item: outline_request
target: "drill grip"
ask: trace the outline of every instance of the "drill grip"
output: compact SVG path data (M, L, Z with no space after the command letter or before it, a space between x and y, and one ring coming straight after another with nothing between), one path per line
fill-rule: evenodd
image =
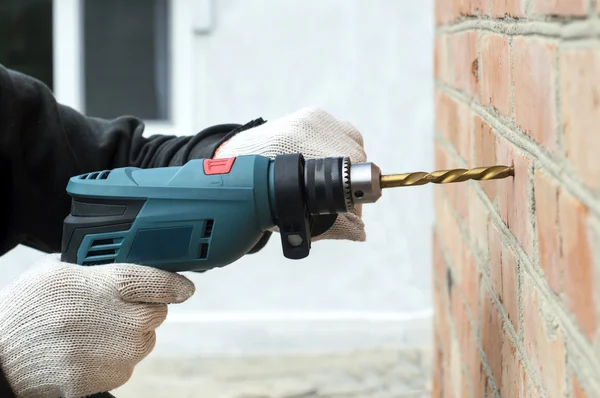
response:
M112 234L126 231L130 229L146 200L92 198L73 196L70 215L64 220L63 227L62 254L61 261L70 263L78 264L78 254L84 242L86 235L93 234ZM98 265L111 262L101 257L115 252L114 239L107 239L95 241L95 258L82 265Z

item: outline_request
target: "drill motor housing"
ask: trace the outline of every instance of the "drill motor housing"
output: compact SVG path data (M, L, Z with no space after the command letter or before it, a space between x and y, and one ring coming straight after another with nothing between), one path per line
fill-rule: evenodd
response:
M338 213L349 211L352 206L350 194L350 160L344 157L335 157L305 160L301 154L283 154L273 159L258 155L247 155L224 159L195 159L181 166L147 169L127 167L84 174L70 179L66 190L72 198L71 212L63 224L62 261L83 265L97 265L113 263L135 263L175 272L191 271L200 272L230 264L266 243L274 227L278 227L284 256L290 259L303 259L310 253L311 238L328 230L334 223Z

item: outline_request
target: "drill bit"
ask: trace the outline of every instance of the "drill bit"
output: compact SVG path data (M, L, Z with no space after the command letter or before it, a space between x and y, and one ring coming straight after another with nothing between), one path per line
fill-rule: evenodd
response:
M473 168L474 169L459 169L441 170L430 173L420 172L386 175L381 176L380 182L381 188L388 188L410 186L424 185L429 183L440 184L463 182L469 180L485 180L502 179L507 177L514 176L514 166L497 166Z

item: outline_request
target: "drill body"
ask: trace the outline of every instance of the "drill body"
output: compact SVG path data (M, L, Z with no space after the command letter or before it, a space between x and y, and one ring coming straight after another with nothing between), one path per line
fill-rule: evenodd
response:
M285 258L298 259L308 256L311 237L326 231L334 222L338 213L348 211L352 204L349 195L350 162L347 158L326 158L305 161L300 154L278 155L275 159L257 155L249 155L226 159L194 159L181 166L145 169L128 167L85 174L70 179L67 190L72 199L71 213L65 220L63 228L62 261L84 265L97 265L113 263L134 263L176 272L189 271L201 272L230 264L250 252L272 228L279 227Z

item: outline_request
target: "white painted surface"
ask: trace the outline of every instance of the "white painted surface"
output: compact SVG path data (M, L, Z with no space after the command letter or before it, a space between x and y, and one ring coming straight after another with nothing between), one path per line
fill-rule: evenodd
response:
M53 41L54 61L53 68L54 92L57 99L62 103L79 111L83 109L84 101L83 88L83 62L81 57L82 43L83 38L81 34L81 0L54 0L53 5Z
M244 122L257 117L273 119L307 105L321 106L339 118L350 121L363 133L368 156L386 172L403 172L432 169L433 165L432 1L386 0L214 0L210 32L199 28L209 23L181 7L173 16L180 21L174 54L176 58L177 120L184 120L178 133L193 133L209 125L226 122ZM393 314L388 321L375 323L364 320L328 322L329 327L337 327L334 339L310 332L313 324L280 320L289 336L310 335L311 347L373 345L389 340L392 335L400 336L398 342L409 343L400 332L409 329L410 320L396 321L431 311L431 232L433 207L431 187L426 186L387 191L376 205L365 206L364 217L367 228L367 243L316 242L309 258L301 261L286 260L282 257L277 234L262 253L249 256L226 268L191 276L197 287L197 294L186 303L171 307L172 316L160 330L157 351L174 345L193 347L185 336L193 336L202 351L220 350L235 344L237 350L251 349L262 344L270 347L308 349L300 339L275 337L265 331L270 321L258 318L251 322L223 322L209 327L199 320L218 313L257 314L324 314L347 313ZM0 260L2 284L27 266L39 254L19 247ZM77 98L76 90L65 82L63 98ZM185 327L171 319L188 319ZM353 324L368 332L353 333ZM264 332L251 334L256 326ZM76 46L74 39L63 45ZM229 337L219 342L218 335Z

